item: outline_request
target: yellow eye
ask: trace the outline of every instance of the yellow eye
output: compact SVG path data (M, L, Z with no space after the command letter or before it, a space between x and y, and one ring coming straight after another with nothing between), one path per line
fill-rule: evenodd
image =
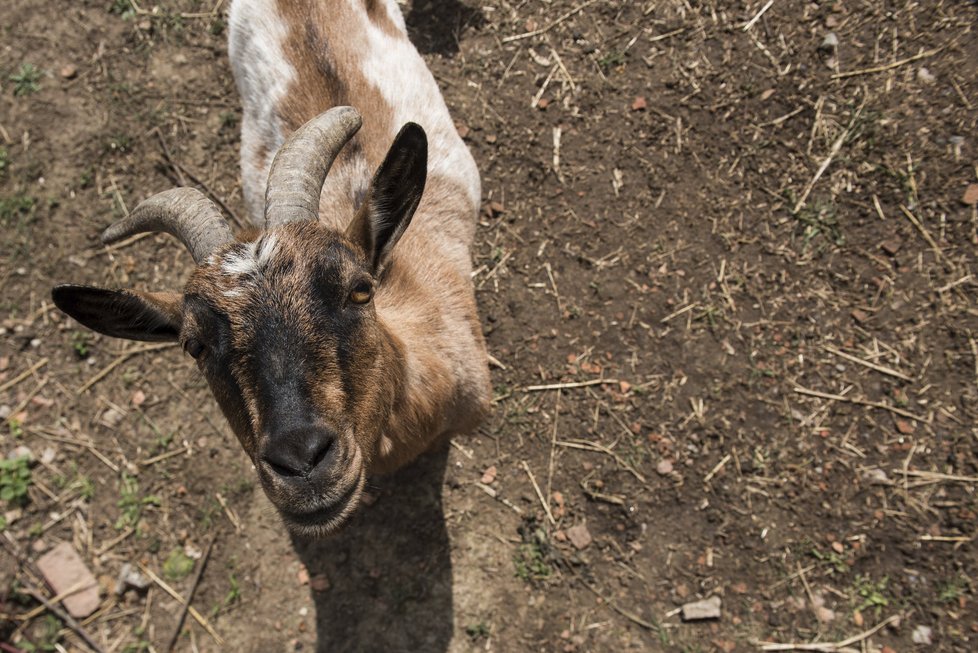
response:
M373 286L368 282L363 281L356 284L349 294L350 301L357 304L366 304L371 300L373 292Z

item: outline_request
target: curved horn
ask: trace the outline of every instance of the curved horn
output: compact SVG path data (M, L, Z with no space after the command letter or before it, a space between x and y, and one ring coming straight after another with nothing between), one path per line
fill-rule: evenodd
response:
M166 232L178 238L190 252L197 264L201 264L209 254L222 245L234 240L230 228L216 205L201 192L193 188L175 188L152 196L139 204L128 217L112 225L103 232L101 239L104 244L109 244L134 234L146 232Z
M265 214L266 230L291 221L318 220L320 195L329 169L342 148L361 126L362 120L357 110L351 107L335 107L310 120L294 132L279 149L272 162L267 183L265 199Z

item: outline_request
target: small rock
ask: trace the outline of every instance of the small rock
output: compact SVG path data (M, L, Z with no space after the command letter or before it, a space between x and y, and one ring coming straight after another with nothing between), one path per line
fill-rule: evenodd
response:
M140 593L146 591L150 585L150 580L146 577L130 563L123 563L118 574L115 586L114 592L117 596L121 596L128 590L133 589Z
M873 484L889 485L891 482L884 470L878 467L876 467L863 470L862 475L863 479Z
M20 445L11 450L8 454L7 459L14 460L26 457L29 463L33 463L35 459L34 455L31 449L24 445Z
M78 72L78 68L73 64L68 64L60 68L59 74L62 78L67 80L73 79L77 76Z
M145 403L146 398L145 393L141 390L136 390L133 394L131 398L131 402L133 406L138 407Z
M63 604L70 615L76 618L84 618L93 613L98 607L100 602L97 581L70 543L62 542L37 560L36 565L55 594L60 594L72 589L81 588L63 599Z
M550 100L547 98L540 98L537 103L537 108L541 110L546 110L550 103Z
M300 585L307 585L310 580L310 576L306 567L304 565L299 568L297 574L297 580Z
M647 99L643 96L637 96L633 101L631 105L631 111L644 111L647 107Z
M972 183L965 190L961 199L961 202L966 205L972 206L978 204L978 183Z
M656 469L657 473L664 476L672 473L674 468L673 463L668 459L663 459L657 464Z
M5 405L0 405L0 419L5 420L9 417L12 412L12 407L8 405L4 404Z
M930 627L923 625L919 625L914 628L911 636L913 643L920 644L928 645L932 644L932 630Z
M936 77L926 67L922 67L918 69L917 76L918 81L925 84L932 84L936 81Z
M491 466L483 472L480 480L484 484L488 485L493 483L497 475L497 469L495 466Z
M914 433L915 429L911 423L906 420L896 420L895 424L898 432L902 434L907 435Z
M828 32L823 39L822 43L820 44L819 49L823 51L834 52L838 48L839 42L838 36L833 32Z
M894 256L898 253L902 246L902 241L898 238L894 238L883 241L880 245L880 248L887 254L890 256Z
M49 446L44 449L41 454L40 460L43 464L48 465L54 462L57 453L55 449Z
M831 547L836 553L840 554L844 553L844 545L838 541L834 541L831 543Z
M585 524L581 523L566 530L566 535L576 549L581 550L592 544L592 538Z
M681 608L681 617L683 621L697 621L715 619L719 619L721 615L722 600L720 596L715 595L706 599L685 604Z
M318 592L324 592L330 589L331 584L328 578L325 574L315 574L309 578L309 585L312 590Z
M493 134L487 134L485 137L485 141L489 144L494 144L496 143L498 139L497 135Z
M818 606L814 609L816 616L817 620L822 623L829 623L835 619L835 615L834 611L830 609L823 606Z
M123 420L124 414L114 408L109 408L102 414L101 422L105 425L111 428L115 428Z
M860 309L854 309L851 311L851 315L858 323L866 323L869 319L869 315L864 311Z

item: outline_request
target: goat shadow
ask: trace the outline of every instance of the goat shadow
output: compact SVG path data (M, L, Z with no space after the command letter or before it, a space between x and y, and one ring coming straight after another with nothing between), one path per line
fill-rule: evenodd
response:
M388 476L372 479L369 492L378 499L373 505L364 508L341 533L322 541L292 537L292 545L309 572L312 587L316 587L321 577L328 579L329 588L311 591L316 610L317 648L318 653L369 652L442 652L448 650L453 628L452 576L449 540L440 496L449 453L447 445L425 455L406 468Z
M480 9L471 7L458 0L415 0L404 18L411 41L422 54L438 54L451 57L458 53L461 34L468 28L480 29L488 22Z

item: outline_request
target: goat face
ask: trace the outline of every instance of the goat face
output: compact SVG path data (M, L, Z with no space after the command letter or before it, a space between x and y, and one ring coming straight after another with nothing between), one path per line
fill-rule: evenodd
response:
M174 232L190 247L198 264L180 295L59 285L52 294L58 307L88 327L112 336L145 340L176 340L193 357L237 436L256 467L263 487L292 532L319 536L334 531L354 513L371 463L377 452L385 419L398 397L391 395L400 366L397 346L378 320L372 297L382 286L388 257L419 204L426 176L426 139L420 127L411 124L401 131L369 186L364 201L343 234L303 215L297 199L275 194L273 184L303 176L273 168L269 177L268 204L278 199L278 218L266 210L267 229L248 242L234 242L221 232L203 246L194 237L216 210L194 191L180 190L180 195L148 200L128 220L151 222L152 229ZM208 214L178 228L160 223L160 212L175 220L203 203ZM315 200L311 206L318 218L318 196L325 174L313 181ZM303 138L303 127L283 147Z

